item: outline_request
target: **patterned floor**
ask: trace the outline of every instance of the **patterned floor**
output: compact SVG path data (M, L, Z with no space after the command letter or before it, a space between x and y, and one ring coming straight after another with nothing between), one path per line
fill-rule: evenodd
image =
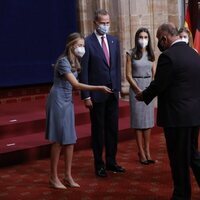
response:
M91 150L75 151L73 165L73 175L75 179L81 186L80 188L68 188L65 190L58 190L49 188L48 182L49 164L49 159L39 160L34 162L0 169L0 199L3 200L81 200L149 200L169 200L170 198L172 186L171 183L171 176L168 163L168 159L166 153L165 141L163 135L164 134L156 134L152 135L151 140L152 157L159 161L154 165L143 166L138 161L135 140L130 140L119 143L118 150L118 163L126 168L127 172L124 174L117 174L109 173L107 178L98 178L94 175L92 154ZM192 185L193 195L192 200L200 200L200 191L192 176ZM62 177L63 162L61 161L59 166L60 172L60 177Z

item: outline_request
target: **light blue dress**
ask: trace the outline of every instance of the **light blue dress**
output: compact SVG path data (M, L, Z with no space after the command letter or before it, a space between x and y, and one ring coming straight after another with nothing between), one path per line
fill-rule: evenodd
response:
M152 128L154 125L154 101L147 105L143 102L138 101L136 100L134 91L130 88L129 91L130 104L131 116L131 128L142 129ZM147 52L145 52L140 60L136 60L132 59L132 76L141 90L143 90L147 87L148 87L152 79L152 62L148 60ZM131 55L131 53L128 54ZM144 78L141 77L146 77Z
M51 142L55 142L59 143L63 145L68 144L72 144L76 143L77 138L75 128L74 112L74 108L72 96L72 86L68 81L64 79L62 75L66 73L72 73L71 69L71 65L66 57L61 57L57 62L55 66L54 75L54 83L47 98L46 109L46 139L50 140ZM73 72L74 76L77 77L77 72Z

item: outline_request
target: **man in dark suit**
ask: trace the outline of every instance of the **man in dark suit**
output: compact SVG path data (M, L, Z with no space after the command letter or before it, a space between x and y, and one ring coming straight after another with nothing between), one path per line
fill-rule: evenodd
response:
M108 94L92 91L86 91L82 92L82 98L84 101L86 107L90 109L91 128L92 138L92 146L94 158L95 172L97 176L103 177L107 177L106 169L116 173L125 171L122 167L117 164L116 159L118 136L118 106L119 92L121 88L121 83L120 52L118 40L112 36L107 34L110 26L110 17L107 11L103 10L97 10L94 19L95 31L85 39L85 47L86 51L81 63L82 68L80 75L80 81L83 83L95 85L105 85L111 88L114 94ZM105 144L105 162L103 159L103 152L104 142Z
M154 97L158 96L158 103L157 124L163 127L166 140L167 149L170 162L171 169L174 186L174 192L173 190L172 200L191 200L190 167L192 168L194 175L199 186L200 186L200 159L198 150L195 145L199 129L200 123L200 56L184 42L180 41L176 27L171 23L167 24L164 24L159 27L157 32L158 44L158 48L163 51L158 60L157 68L155 78L151 83L149 87L142 92L136 95L137 100L142 100L148 105Z

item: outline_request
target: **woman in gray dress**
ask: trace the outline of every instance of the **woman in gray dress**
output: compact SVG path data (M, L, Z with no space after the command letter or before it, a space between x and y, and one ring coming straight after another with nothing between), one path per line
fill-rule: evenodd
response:
M77 139L76 135L74 119L74 109L72 97L72 88L80 90L99 90L107 93L111 93L110 89L104 86L92 86L84 84L79 83L77 79L76 79L78 71L80 71L80 66L79 59L83 56L85 52L84 43L84 38L78 33L71 33L68 37L65 50L63 54L59 57L55 65L54 74L54 83L51 89L47 99L46 110L46 138L52 142L50 164L50 175L49 180L50 186L54 188L65 189L67 185L73 187L81 187L73 179L71 174L71 170L73 153L74 145ZM59 180L57 170L60 154L62 148L63 148L65 165L64 178L64 184Z
M138 152L139 160L141 164L145 164L147 165L151 163L156 163L152 159L150 153L150 137L151 129L154 125L154 107L153 102L147 106L144 102L140 102L135 99L135 95L139 92L145 89L150 83L155 73L155 66L154 62L155 58L152 48L150 35L148 30L145 28L141 28L136 31L135 37L135 47L128 52L127 51L126 73L126 77L130 85L129 93L131 114L131 128L135 129L136 136L136 140L138 148Z

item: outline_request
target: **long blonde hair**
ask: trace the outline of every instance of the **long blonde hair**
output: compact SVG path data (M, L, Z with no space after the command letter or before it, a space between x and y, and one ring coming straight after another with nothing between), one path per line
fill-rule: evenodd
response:
M79 33L77 32L73 33L71 33L67 38L65 49L61 56L60 57L66 56L68 59L71 65L73 73L75 71L76 71L80 72L81 68L79 59L78 57L74 55L73 51L73 47L77 42L78 40L83 39L85 38Z

